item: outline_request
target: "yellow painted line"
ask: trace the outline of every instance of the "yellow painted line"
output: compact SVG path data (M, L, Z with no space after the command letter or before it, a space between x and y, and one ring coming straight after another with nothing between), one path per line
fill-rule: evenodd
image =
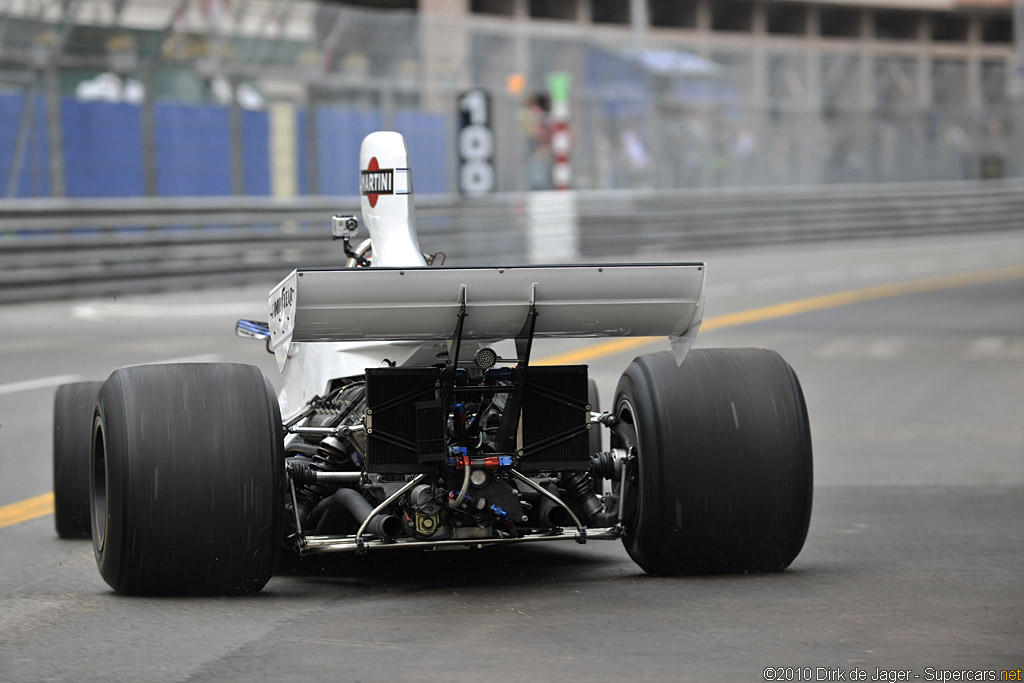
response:
M701 331L710 331L831 308L918 293L930 292L978 284L1024 278L1024 265L964 273L872 287L809 298L718 316L703 320ZM635 337L609 340L582 348L542 358L536 363L546 365L577 364L662 341L664 337ZM54 509L53 492L0 507L0 529L53 513Z
M545 357L536 361L536 365L569 365L580 364L599 357L620 353L645 345L664 340L666 337L629 337L631 338L614 339L601 342L578 349Z
M791 316L803 313L912 294L930 292L984 283L1024 278L1024 265L963 273L871 287L787 302L704 319L700 329L704 332L728 328L750 323ZM540 365L563 365L580 364L593 359L627 351L664 340L664 337L635 337L609 340L578 349L545 357L536 362Z
M0 528L14 525L54 513L54 495L52 491L38 496L0 507Z
M707 320L702 324L701 331L707 331L795 315L803 313L870 301L986 283L1020 278L1024 277L1024 265L1003 268L970 272L878 286L809 298L715 317Z

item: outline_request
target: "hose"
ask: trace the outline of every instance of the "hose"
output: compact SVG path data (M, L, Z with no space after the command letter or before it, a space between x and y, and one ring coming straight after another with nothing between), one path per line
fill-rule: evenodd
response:
M449 502L450 507L457 508L462 504L465 499L469 489L471 474L471 461L469 456L464 456L463 464L464 466L464 477L460 492L454 500Z
M340 508L350 513L357 522L363 522L372 514L374 509L368 501L356 490L342 487L327 499L329 507L317 527L317 533L329 529L332 524L330 510ZM388 514L377 514L369 522L366 530L379 538L391 538L400 534L403 528L401 520L396 516Z

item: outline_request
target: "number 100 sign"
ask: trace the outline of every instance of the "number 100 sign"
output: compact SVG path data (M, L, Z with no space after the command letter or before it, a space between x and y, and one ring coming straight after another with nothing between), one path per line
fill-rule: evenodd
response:
M458 182L459 190L463 195L473 197L487 194L495 191L494 150L494 137L491 125L491 99L487 91L481 88L476 88L466 92L460 96L458 101L459 117L459 128L457 138L457 150L459 162L458 173Z

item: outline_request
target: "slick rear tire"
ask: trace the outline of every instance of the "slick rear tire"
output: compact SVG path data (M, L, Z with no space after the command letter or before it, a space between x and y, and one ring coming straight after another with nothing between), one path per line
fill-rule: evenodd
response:
M62 538L90 538L89 486L89 466L93 411L95 400L102 382L95 381L65 384L58 387L54 401L53 448L53 483L55 510L55 525L58 536Z
M233 364L170 364L124 368L113 373L100 389L94 413L90 476L90 502L94 551L101 575L116 592L127 594L230 594L259 592L276 569L282 542L284 467L281 415L273 390L256 367Z
M802 391L794 371L778 353L760 349L692 349L680 368L670 352L643 355L635 359L622 376L616 390L615 413L624 424L613 437L613 445L633 450L636 459L630 462L623 504L624 524L623 542L630 556L649 574L662 575L774 572L788 567L803 547L810 519L813 482L810 429Z

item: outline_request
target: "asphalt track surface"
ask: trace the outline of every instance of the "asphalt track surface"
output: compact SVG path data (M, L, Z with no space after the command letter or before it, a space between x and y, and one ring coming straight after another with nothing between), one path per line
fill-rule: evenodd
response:
M225 599L123 598L112 593L96 571L90 542L57 540L49 510L52 402L55 385L76 377L101 379L118 366L177 359L251 361L276 382L276 368L259 343L233 337L234 318L263 316L266 287L0 307L0 681L427 681L757 681L769 672L778 680L848 680L859 672L893 681L895 671L909 671L909 680L952 680L950 672L1024 669L1024 232L722 251L673 256L708 259L709 291L701 346L761 346L780 350L800 375L808 402L815 448L816 487L812 524L804 550L789 570L775 575L663 579L643 576L617 542L573 543L401 556L329 557L284 568L257 597ZM541 346L538 355L590 364L608 406L619 374L635 354L666 347L663 341L628 347L579 341ZM668 260L665 254L638 254L630 260Z

